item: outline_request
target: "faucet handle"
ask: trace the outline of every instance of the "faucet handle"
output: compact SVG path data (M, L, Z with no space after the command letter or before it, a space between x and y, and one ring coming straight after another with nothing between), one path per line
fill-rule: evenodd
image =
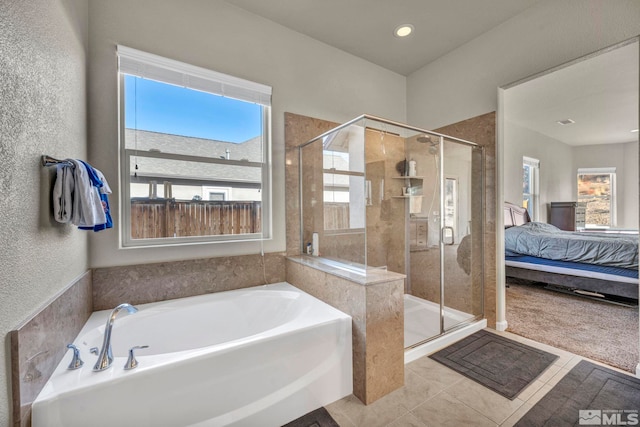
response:
M74 345L69 343L66 347L73 350L73 356L72 360L68 366L69 371L70 370L74 370L79 368L83 366L84 362L81 360L80 355L79 349Z
M124 367L125 370L128 370L136 368L138 366L138 362L135 357L133 352L137 349L144 349L149 347L148 345L144 345L142 346L135 346L129 349L129 354L128 359Z

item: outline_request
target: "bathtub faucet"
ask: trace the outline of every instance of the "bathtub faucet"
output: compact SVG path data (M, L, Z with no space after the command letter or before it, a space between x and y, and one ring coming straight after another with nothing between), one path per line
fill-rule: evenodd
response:
M123 303L113 309L107 321L104 334L103 344L96 363L93 368L93 371L101 371L110 367L113 361L113 357L111 345L111 335L113 324L117 315L122 309L126 309L129 314L133 314L139 310L137 308L127 303Z

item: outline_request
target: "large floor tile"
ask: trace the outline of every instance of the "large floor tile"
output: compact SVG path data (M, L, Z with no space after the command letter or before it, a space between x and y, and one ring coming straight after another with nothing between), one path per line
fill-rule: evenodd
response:
M501 423L514 413L524 402L518 398L511 400L502 396L474 381L466 378L446 389L446 392L454 397L466 405L482 414L493 421L497 424Z
M421 421L417 418L411 413L406 414L389 425L389 427L430 427Z
M428 381L433 385L442 389L449 387L465 378L464 376L426 356L406 365L405 368L412 371Z
M423 404L414 409L412 412L418 419L429 426L446 427L463 427L461 426L488 427L497 426L497 424L479 412L471 408L458 400L446 392L443 392L428 400Z
M364 405L359 399L352 395L331 404L326 409L331 413L339 413L346 417L347 420L356 426L365 426L378 427L387 426L399 418L408 413L407 409L395 399L388 395L368 405Z

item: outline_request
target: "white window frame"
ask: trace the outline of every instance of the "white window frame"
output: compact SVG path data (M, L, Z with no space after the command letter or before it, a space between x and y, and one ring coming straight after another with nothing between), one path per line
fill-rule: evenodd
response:
M523 169L525 165L531 168L530 180L531 178L530 187L531 192L529 194L531 202L531 207L529 207L528 212L532 221L539 221L540 215L540 188L539 184L540 164L540 160L531 157L523 156ZM525 197L526 193L523 192L523 202Z
M587 175L591 174L595 175L602 174L610 174L610 180L611 193L610 198L610 213L611 221L610 225L590 224L587 221L587 216L585 212L585 228L611 228L617 226L617 211L616 207L617 203L616 186L617 188L616 179L616 167L600 167L598 168L578 168L576 176L576 200L579 200L578 179L580 175Z
M210 193L222 194L224 196L224 200L229 200L232 191L231 187L208 186L203 186L202 190L202 200L210 200Z
M193 244L264 240L270 239L272 231L272 184L271 113L271 87L214 71L123 46L117 45L118 67L118 95L120 135L119 156L121 205L120 214L120 247L146 247ZM172 237L147 239L131 239L130 158L136 155L181 160L206 161L207 163L236 164L240 166L247 166L248 162L188 156L166 153L142 153L138 150L128 150L125 145L125 87L124 83L125 75L131 75L236 99L263 105L262 162L249 162L254 166L261 166L261 201L262 221L260 233L225 235Z

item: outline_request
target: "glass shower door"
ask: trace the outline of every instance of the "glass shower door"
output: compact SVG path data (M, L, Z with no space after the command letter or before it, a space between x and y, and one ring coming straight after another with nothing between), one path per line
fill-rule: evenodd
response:
M482 148L442 137L441 155L442 163L441 183L440 259L441 265L441 330L445 332L483 315L483 311L483 235L483 203L484 181Z

